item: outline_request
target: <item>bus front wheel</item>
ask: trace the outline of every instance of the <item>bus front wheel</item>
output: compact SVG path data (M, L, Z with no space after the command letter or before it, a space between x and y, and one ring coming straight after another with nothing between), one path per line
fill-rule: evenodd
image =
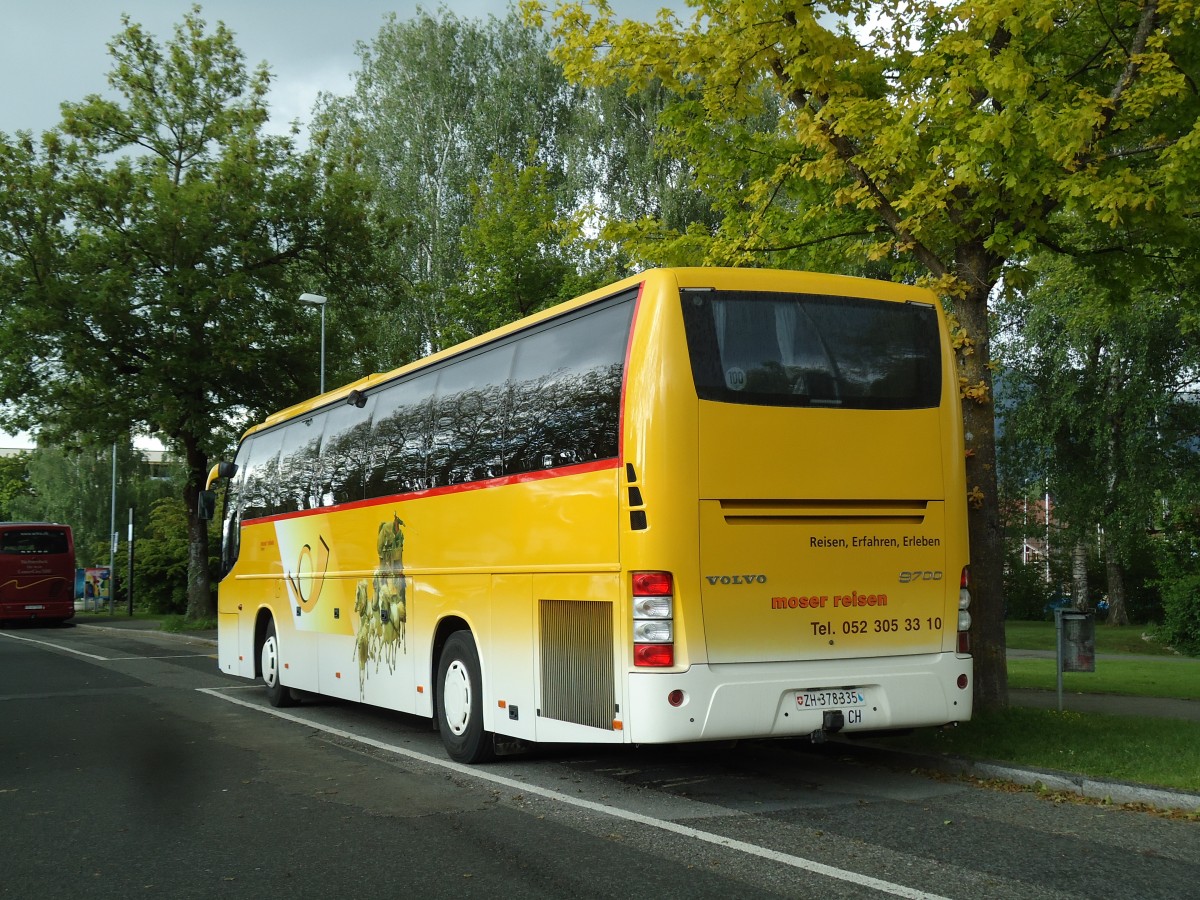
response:
M290 689L282 685L280 676L282 667L279 654L279 644L273 619L268 624L260 652L260 662L261 676L267 690L268 701L274 708L294 706L296 702Z
M437 684L439 688L437 710L439 730L448 755L457 762L472 764L486 761L494 757L494 746L491 734L484 730L482 711L482 685L478 653L471 634L466 631L459 631L452 634L445 643L439 660Z

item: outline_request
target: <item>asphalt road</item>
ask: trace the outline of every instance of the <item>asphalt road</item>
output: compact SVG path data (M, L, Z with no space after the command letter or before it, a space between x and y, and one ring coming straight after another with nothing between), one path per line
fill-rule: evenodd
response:
M212 647L151 634L123 634L80 628L0 630L0 897L372 897L734 897L1173 898L1193 896L1200 879L1200 823L1110 807L1050 802L1030 793L1007 793L876 765L833 744L818 748L799 742L749 742L730 748L552 748L472 769L449 764L425 721L347 704L309 701L282 717L266 706L261 689L218 674Z

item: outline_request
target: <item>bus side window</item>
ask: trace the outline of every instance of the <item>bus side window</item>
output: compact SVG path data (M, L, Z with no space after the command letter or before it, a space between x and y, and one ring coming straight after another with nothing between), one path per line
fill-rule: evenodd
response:
M370 435L371 461L366 477L366 496L372 498L423 490L428 486L426 467L436 373L422 373L404 381L391 384L378 394Z
M277 498L279 491L279 453L282 441L282 429L256 434L249 440L250 446L245 465L239 467L244 473L241 497L241 517L246 520L271 515L278 506Z
M513 358L512 343L493 347L440 369L438 375L430 465L431 487L482 480L501 474L502 441L505 421L505 388Z
M372 452L372 423L378 394L371 394L362 408L349 403L332 407L327 411L313 487L315 506L324 507L364 499L367 495L367 482Z
M555 323L522 339L518 344L511 382L511 418L505 449L506 469L512 474L614 457L618 454L619 405L624 360L633 313L632 297L573 319Z
M279 482L275 512L291 512L312 508L313 486L314 475L317 467L319 446L326 416L326 412L320 412L292 421L284 428L279 463Z

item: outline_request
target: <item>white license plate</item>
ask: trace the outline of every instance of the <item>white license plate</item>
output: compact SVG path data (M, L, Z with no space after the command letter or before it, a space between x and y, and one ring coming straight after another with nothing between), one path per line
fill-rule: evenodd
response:
M833 709L852 708L864 706L867 698L862 690L854 688L840 688L835 689L800 691L796 694L797 707L801 709Z
M24 606L26 610L43 610L45 607L41 604L28 604Z

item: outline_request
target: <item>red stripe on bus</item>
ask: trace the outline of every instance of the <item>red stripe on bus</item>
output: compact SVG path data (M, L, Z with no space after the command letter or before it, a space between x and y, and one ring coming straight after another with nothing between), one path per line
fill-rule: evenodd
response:
M266 523L340 511L364 508L391 503L466 492L515 484L536 482L549 479L619 468L620 462L617 457L580 464L506 476L485 480L446 486L408 493L396 494L311 509L301 510L243 520L243 526L252 523Z

